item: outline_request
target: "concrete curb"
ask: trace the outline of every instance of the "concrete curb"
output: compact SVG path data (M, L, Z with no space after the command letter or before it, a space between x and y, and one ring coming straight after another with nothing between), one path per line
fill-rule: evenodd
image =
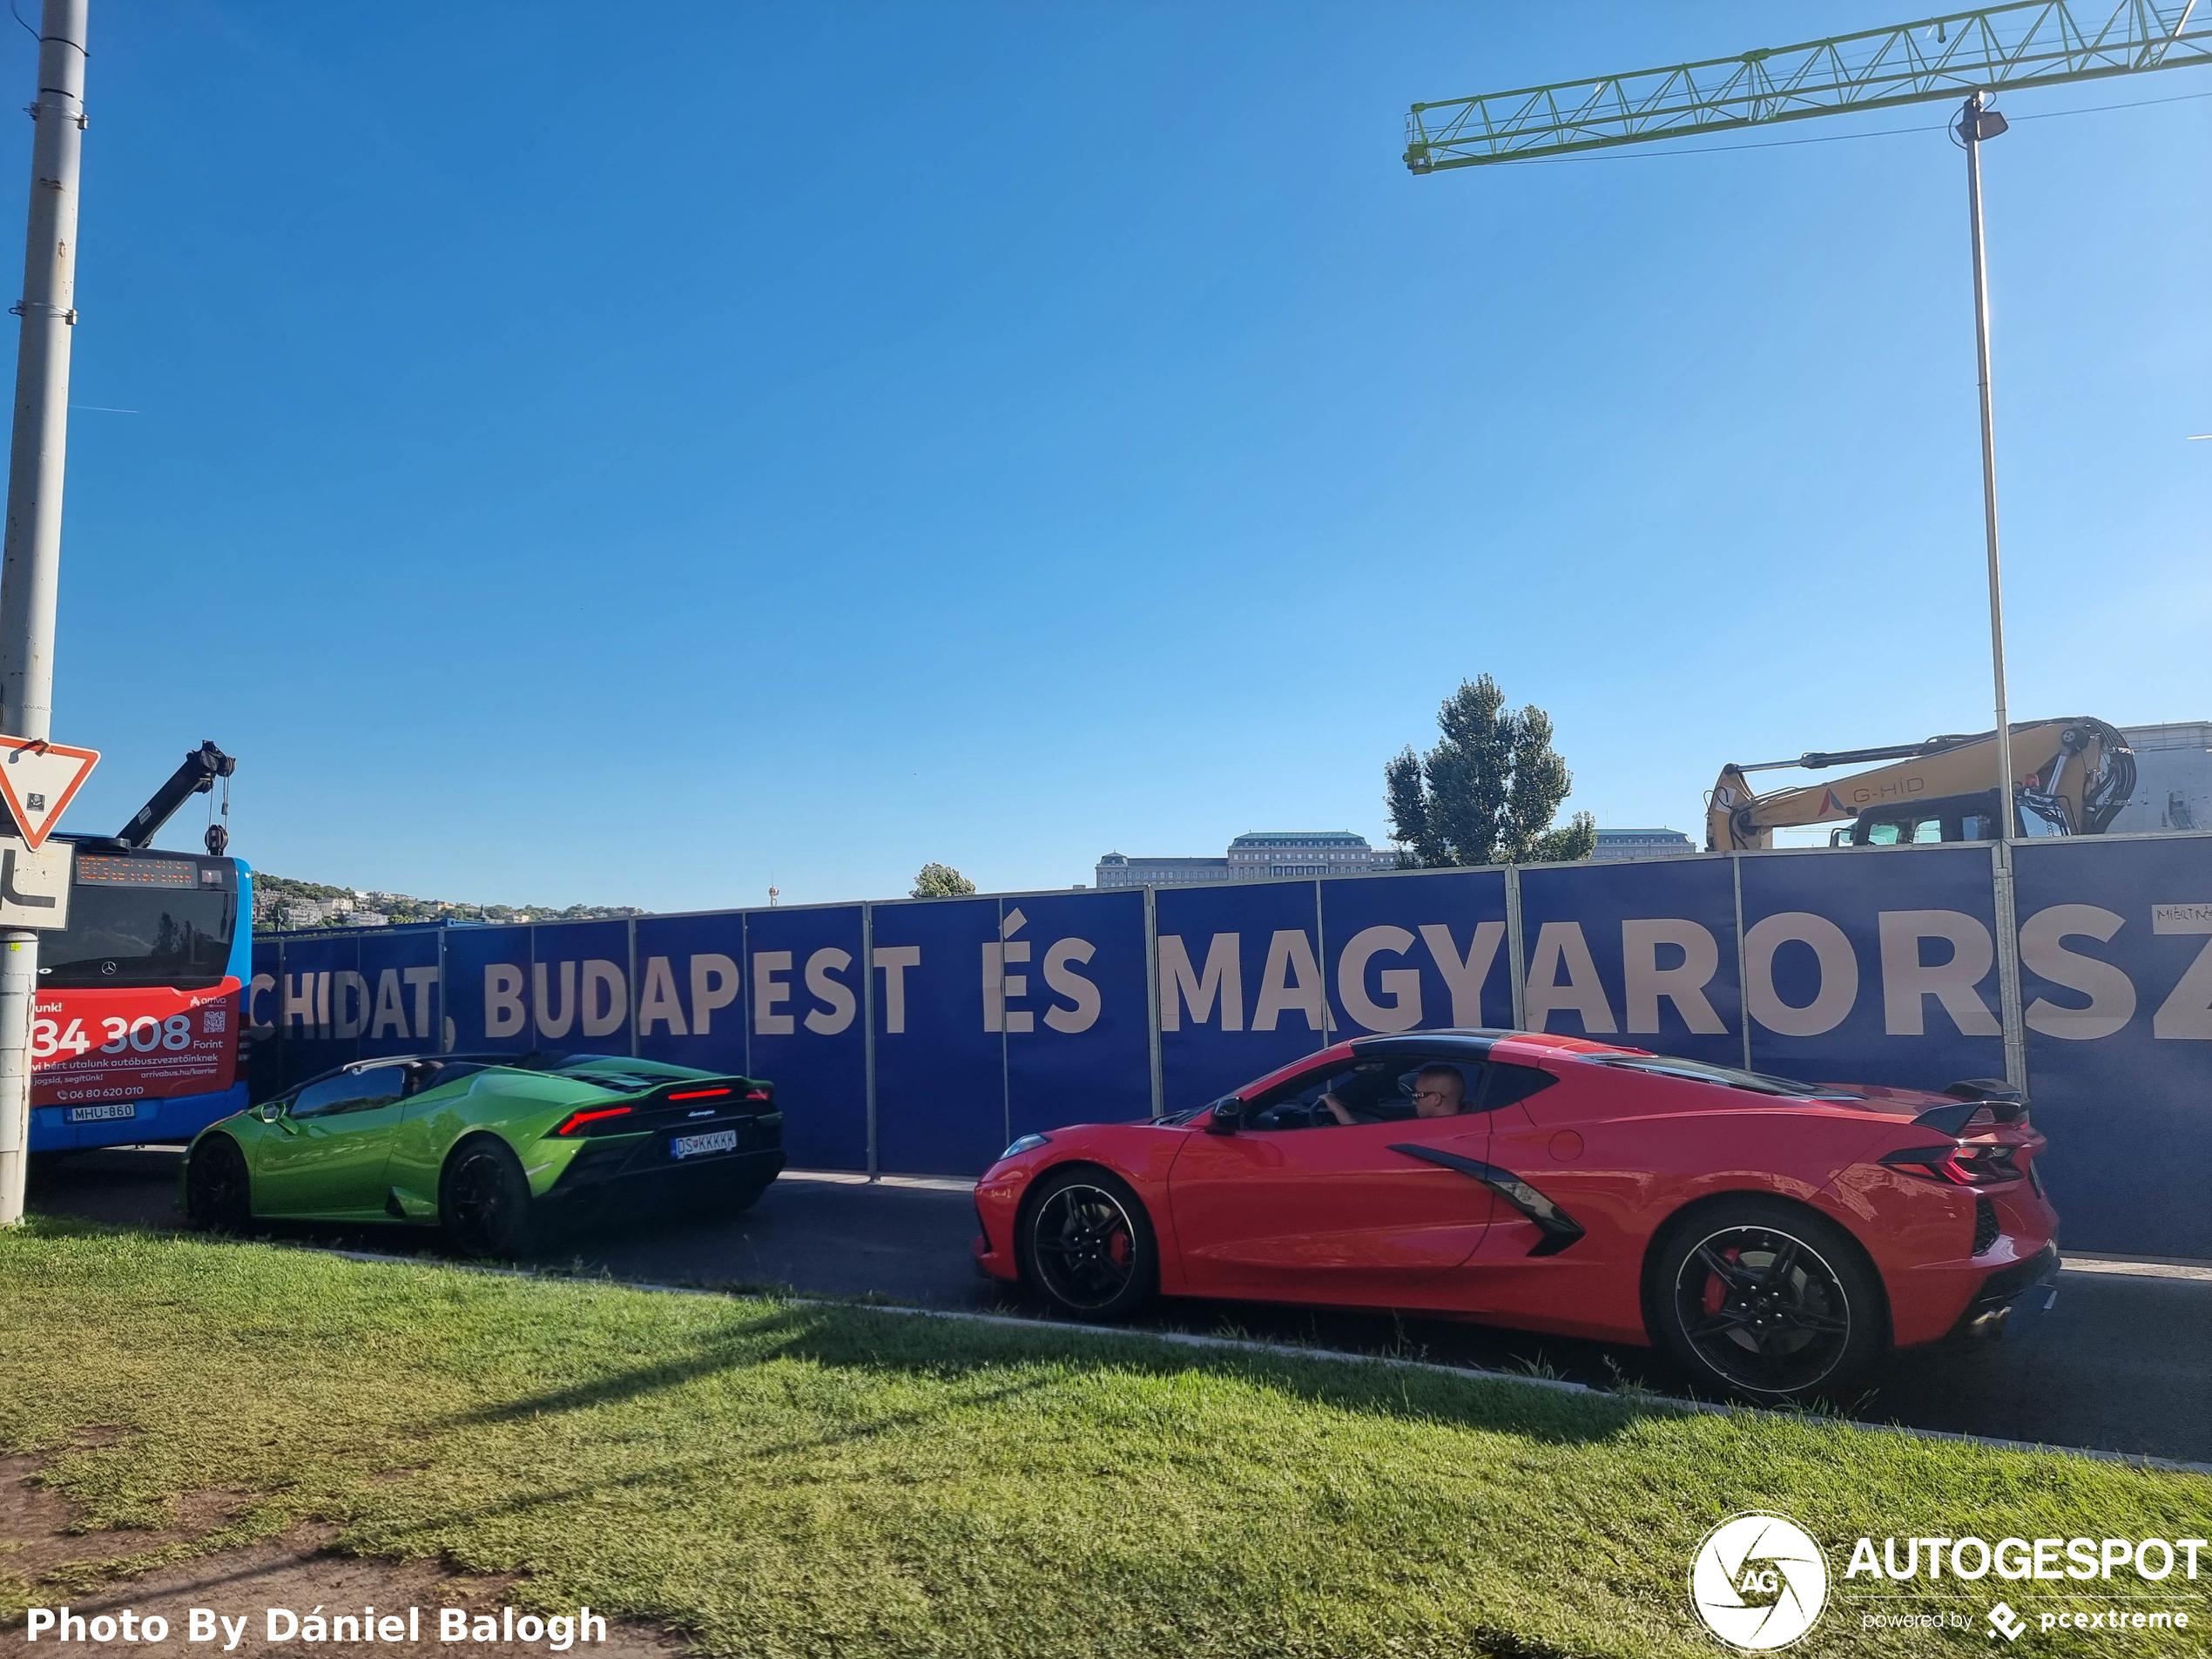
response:
M2212 1266L2179 1261L2146 1261L2109 1258L2091 1258L2069 1254L2063 1257L2063 1271L2096 1275L2212 1284Z
M1572 1394L1634 1407L1841 1428L2020 1453L2055 1454L2157 1471L2212 1475L2212 1464L2081 1447L2064 1447L1766 1408L1722 1405L1653 1393L1625 1395L1560 1379L1243 1339L1058 1322L973 1312L763 1292L795 1305L911 1318L941 1319L1039 1332L1070 1333L1116 1341L1153 1342L1216 1351L1411 1371L1466 1381L1498 1382ZM559 1284L604 1285L653 1294L735 1300L740 1292L614 1278L579 1278L529 1270L307 1245L281 1246L373 1264L449 1270Z

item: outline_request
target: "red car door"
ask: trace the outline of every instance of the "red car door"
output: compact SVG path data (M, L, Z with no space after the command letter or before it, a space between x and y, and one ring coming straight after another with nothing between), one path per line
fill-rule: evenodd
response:
M1397 1294L1449 1271L1472 1256L1491 1219L1494 1199L1488 1189L1456 1170L1396 1148L1415 1146L1480 1162L1488 1148L1489 1127L1480 1115L1415 1117L1406 1084L1420 1058L1395 1055L1352 1065L1341 1060L1313 1068L1246 1104L1244 1124L1231 1134L1192 1134L1170 1171L1169 1200L1188 1294L1389 1305ZM1343 1125L1315 1103L1324 1092L1336 1092L1362 1121ZM1457 1062L1473 1098L1479 1086L1479 1066Z

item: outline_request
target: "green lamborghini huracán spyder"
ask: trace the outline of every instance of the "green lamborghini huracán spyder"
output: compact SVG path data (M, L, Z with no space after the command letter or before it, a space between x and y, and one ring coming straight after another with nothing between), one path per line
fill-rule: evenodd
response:
M192 1225L240 1231L259 1219L384 1222L442 1227L452 1246L469 1255L511 1254L526 1248L548 1214L619 1197L658 1204L678 1193L695 1193L724 1214L751 1206L784 1167L780 1117L770 1082L623 1056L536 1052L520 1055L425 1055L355 1062L205 1129L189 1148L181 1178L181 1205Z

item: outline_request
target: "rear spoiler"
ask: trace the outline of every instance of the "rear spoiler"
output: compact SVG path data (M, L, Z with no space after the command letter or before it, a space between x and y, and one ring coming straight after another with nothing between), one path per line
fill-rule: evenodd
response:
M1928 1109L1913 1118L1914 1126L1956 1136L1977 1116L1986 1112L1994 1125L2024 1123L2028 1117L2028 1101L2026 1094L2001 1079L1972 1079L1955 1082L1942 1091L1956 1103Z

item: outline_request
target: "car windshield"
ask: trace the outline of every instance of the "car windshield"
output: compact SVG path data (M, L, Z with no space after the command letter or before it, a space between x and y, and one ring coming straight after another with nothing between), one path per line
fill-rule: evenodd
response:
M1768 1096L1813 1099L1861 1099L1861 1096L1847 1091L1759 1073L1670 1057L1633 1055L1588 1055L1590 1063L1705 1082Z

